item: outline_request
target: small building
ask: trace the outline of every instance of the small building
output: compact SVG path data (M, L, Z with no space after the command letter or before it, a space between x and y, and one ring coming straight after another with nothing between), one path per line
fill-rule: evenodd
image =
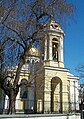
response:
M54 21L50 21L49 23L45 25L44 31L46 35L40 40L40 46L38 50L34 45L28 52L26 58L26 63L22 68L20 76L19 83L20 83L24 84L20 87L19 92L16 99L16 112L21 111L27 113L58 113L71 112L79 110L78 95L78 77L75 76L69 72L69 69L64 67L64 54L63 50L64 32L60 26L59 24ZM8 99L6 95L5 104L5 109L7 109ZM17 67L14 67L11 71L15 73ZM29 86L26 86L27 83L29 83Z
M79 106L81 111L84 110L84 84L80 84L79 87Z

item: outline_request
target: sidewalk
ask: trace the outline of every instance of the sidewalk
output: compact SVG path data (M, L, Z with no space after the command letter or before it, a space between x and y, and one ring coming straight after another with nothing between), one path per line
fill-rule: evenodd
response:
M0 115L0 119L4 119L2 118L7 119L11 119L9 118L16 119L23 119L21 118L28 119L81 119L80 116L80 114L67 114L69 115L65 114L26 114L28 115L24 114L16 114L14 115Z

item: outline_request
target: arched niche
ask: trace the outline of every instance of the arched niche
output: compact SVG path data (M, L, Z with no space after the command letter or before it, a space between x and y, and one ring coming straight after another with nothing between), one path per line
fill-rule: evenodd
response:
M60 78L59 77L55 77L51 79L51 112L62 112L62 82Z

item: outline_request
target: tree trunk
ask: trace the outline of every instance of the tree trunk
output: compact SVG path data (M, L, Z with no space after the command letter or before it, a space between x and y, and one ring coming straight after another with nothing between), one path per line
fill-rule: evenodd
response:
M12 87L10 90L9 103L9 108L7 114L15 114L15 106L16 96L14 91Z

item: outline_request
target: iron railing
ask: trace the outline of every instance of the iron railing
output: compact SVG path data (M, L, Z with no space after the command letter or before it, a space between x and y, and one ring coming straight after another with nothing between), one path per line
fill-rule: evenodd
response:
M38 101L35 103L34 104L34 100L20 99L16 99L16 112L19 113L67 113L80 112L79 105L79 103L71 102L58 102L54 101L53 103L49 101ZM8 109L9 102L7 98L5 101L4 108L4 113L6 113Z

